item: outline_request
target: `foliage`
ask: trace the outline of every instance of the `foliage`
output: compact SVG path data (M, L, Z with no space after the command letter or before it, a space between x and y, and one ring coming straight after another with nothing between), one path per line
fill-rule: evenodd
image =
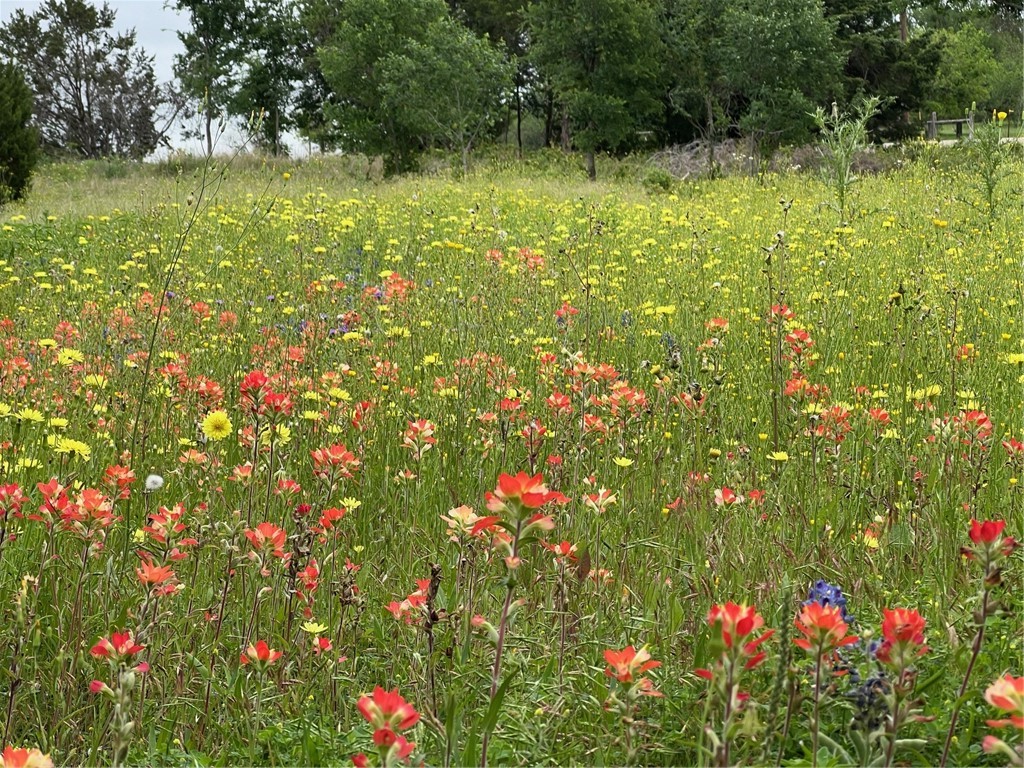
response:
M835 39L842 58L844 87L840 103L853 104L858 98L875 96L883 100L879 113L872 122L872 130L882 139L898 139L917 133L919 129L908 120L909 114L923 107L931 89L932 80L939 64L939 47L935 44L931 30L912 28L908 4L899 0L824 0L826 18L836 26Z
M821 3L816 0L746 0L728 5L723 23L729 47L727 70L730 84L735 89L738 108L731 118L744 134L757 137L759 145L768 152L781 144L802 144L808 140L812 124L808 117L815 104L834 98L837 94L839 63L833 47L831 25L823 16Z
M381 63L384 106L403 130L411 134L440 140L447 146L461 153L464 173L468 171L468 155L471 147L484 130L494 124L511 85L511 69L491 45L454 20L444 17L429 26L422 42L410 41L402 54L389 56Z
M317 51L326 83L338 96L338 103L325 107L325 114L338 125L340 145L349 150L386 155L391 170L407 170L413 166L416 152L423 148L423 137L418 133L407 130L388 103L386 93L389 83L386 76L388 61L405 55L413 44L426 45L428 32L434 24L441 23L448 15L443 0L351 0L339 8L335 32L329 43Z
M24 197L39 156L39 139L37 131L30 125L33 104L32 93L25 81L23 73L13 64L0 62L0 205Z
M661 66L664 47L659 33L657 6L648 0L539 0L527 8L532 60L545 80L550 83L555 99L571 120L573 140L586 154L590 178L597 178L593 154L600 148L618 149L628 144L652 117L663 112L661 97L664 73Z
M291 115L298 133L323 151L334 149L340 140L340 135L326 113L329 106L337 103L337 98L327 82L319 61L318 50L328 44L336 32L339 6L329 0L301 0L298 4L298 13L296 49L299 65L298 86Z
M297 61L297 49L300 34L296 17L296 4L294 0L248 0L245 27L246 52L242 57L237 90L228 103L232 113L246 120L262 114L262 119L258 121L260 144L275 156L286 153L281 134L293 125L292 104L296 81L300 79L301 71Z
M973 137L963 145L970 166L974 170L976 188L981 192L985 209L990 219L995 218L1000 200L999 192L1001 184L1008 174L1007 166L1008 148L1002 141L1005 118L1005 112L1002 119L994 110L990 120L981 119L976 122Z
M675 0L668 4L665 24L672 60L669 68L675 75L668 99L675 114L682 116L708 146L709 176L720 172L714 145L731 136L744 135L751 140L756 152L764 160L781 144L796 144L807 141L812 124L809 115L815 104L836 97L839 65L832 38L832 25L824 18L820 3L809 0L745 0L741 2Z
M960 115L967 106L973 103L989 105L992 83L998 71L998 65L989 46L988 36L975 25L966 24L955 30L941 29L935 34L936 43L940 49L940 60L932 85L932 89L926 109L937 112L942 118Z

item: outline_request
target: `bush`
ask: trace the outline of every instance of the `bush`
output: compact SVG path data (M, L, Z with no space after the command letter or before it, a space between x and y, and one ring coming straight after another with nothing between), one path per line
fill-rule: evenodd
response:
M649 193L667 192L671 192L675 183L674 177L667 171L662 168L655 166L651 166L642 179L642 184Z
M39 142L37 130L30 125L33 103L33 97L21 71L11 63L0 63L0 204L23 197L39 157Z

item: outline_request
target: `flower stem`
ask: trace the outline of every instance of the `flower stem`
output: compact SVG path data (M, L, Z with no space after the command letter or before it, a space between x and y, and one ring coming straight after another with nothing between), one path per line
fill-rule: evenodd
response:
M988 602L990 592L988 588L983 588L982 597L982 603L979 616L981 620L972 647L972 654L961 685L951 717L949 728L947 732L944 748L939 764L941 768L945 768L962 705L964 696L974 667L983 644L985 632L985 623L989 608Z
M815 662L815 674L814 691L812 733L812 768L817 768L818 762L818 753L820 722L820 697L822 649L819 646Z
M499 625L491 683L489 700L493 702L499 683L505 636L515 583L513 574L510 570L507 582L507 590ZM487 763L487 754L489 743L490 730L486 730L483 736L481 748L481 768L485 767ZM518 520L516 526L516 530L513 542L511 556L513 560L517 557L520 533L522 529L522 521Z

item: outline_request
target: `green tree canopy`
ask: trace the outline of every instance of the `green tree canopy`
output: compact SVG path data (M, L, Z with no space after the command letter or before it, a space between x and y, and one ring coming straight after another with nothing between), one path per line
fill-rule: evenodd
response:
M203 118L205 143L207 154L212 154L214 145L213 120L226 115L237 88L238 68L241 59L246 10L245 0L173 0L172 6L175 10L188 14L190 29L177 32L185 52L175 55L174 71L184 93L195 103Z
M872 124L872 132L882 138L900 138L917 132L920 128L908 119L913 112L923 107L932 88L932 80L939 63L939 50L934 41L931 30L914 26L908 3L903 0L824 0L825 16L835 25L837 46L842 57L844 86L841 103L852 104L862 97L879 96L882 100L882 107Z
M249 0L244 25L247 50L242 58L237 90L229 100L229 110L243 120L262 114L257 137L261 145L276 156L285 151L282 141L282 133L294 124L291 108L296 86L302 75L299 47L300 31L297 6L293 0Z
M939 50L939 65L935 73L930 98L925 106L945 117L960 115L975 102L981 105L987 105L990 99L992 86L998 71L998 65L989 44L989 37L980 29L971 24L965 24L956 30L942 29L934 33Z
M596 178L595 153L599 148L618 149L664 112L665 74L663 60L666 52L662 38L657 5L647 0L537 0L527 10L532 60L571 120L574 143L586 153L589 177Z
M499 60L489 47L449 16L445 0L349 0L340 7L334 36L318 53L325 79L336 100L324 110L337 126L340 145L348 149L386 156L389 170L405 170L413 166L417 152L435 141L467 149L489 118L506 85Z
M456 21L446 17L429 25L423 41L411 41L403 53L390 55L382 61L383 105L405 132L438 141L461 153L464 172L468 171L468 152L479 135L500 118L501 107L511 85L511 67L490 44Z
M819 104L831 101L837 94L839 71L839 60L833 45L831 24L824 17L820 0L738 0L727 7L724 23L728 48L727 64L735 94L735 112L731 117L745 135L754 136L763 147L770 149L782 143L800 143L809 140L813 121L810 115Z

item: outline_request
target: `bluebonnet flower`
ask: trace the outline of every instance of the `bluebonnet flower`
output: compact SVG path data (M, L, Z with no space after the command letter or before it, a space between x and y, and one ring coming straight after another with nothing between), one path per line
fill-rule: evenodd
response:
M813 602L817 603L824 607L832 607L840 609L842 620L850 625L856 620L847 610L847 601L839 586L830 584L819 578L813 585L808 595L808 599L801 604L805 606Z
M889 709L886 698L890 685L884 674L880 673L866 679L863 684L846 693L846 697L852 701L854 713L850 728L866 733L870 733L882 727Z
M624 310L622 313L620 322L623 327L627 328L631 327L633 323L633 319L631 314L629 310Z

